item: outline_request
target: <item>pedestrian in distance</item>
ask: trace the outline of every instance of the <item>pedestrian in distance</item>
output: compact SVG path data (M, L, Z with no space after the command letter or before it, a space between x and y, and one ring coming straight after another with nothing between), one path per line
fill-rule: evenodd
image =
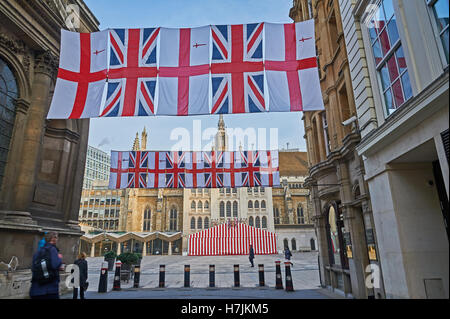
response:
M75 259L74 264L78 266L79 270L79 287L74 287L73 290L73 299L77 299L78 297L78 291L79 289L79 293L80 299L85 299L84 294L88 287L88 281L87 283L88 275L88 264L86 260L86 254L85 252L81 252L78 256L76 261ZM73 278L72 281L73 283Z
M30 292L30 297L33 299L59 299L59 285L60 279L59 272L63 257L56 246L58 239L58 234L55 232L48 232L45 236L45 243L43 247L39 248L33 256L32 267L32 278Z
M250 243L249 256L249 260L251 264L251 267L254 267L254 263L253 261L255 257L254 255L254 251L252 246Z
M289 247L285 247L285 252L284 250L285 256L286 261L290 263L291 265L292 267L293 265L293 264L290 260L292 256L292 254L290 250L289 251Z

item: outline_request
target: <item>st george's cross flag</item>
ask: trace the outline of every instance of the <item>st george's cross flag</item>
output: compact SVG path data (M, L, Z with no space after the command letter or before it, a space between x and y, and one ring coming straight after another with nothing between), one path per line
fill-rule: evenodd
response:
M107 65L108 31L104 31L91 33L79 33L61 30L61 45L59 67L55 89L49 112L47 117L55 119L68 119L89 118L98 116L104 95L106 85L107 71Z
M144 28L142 29L112 29L109 31L110 49L110 59L108 73L108 81L106 101L100 115L102 117L150 116L155 114L155 95L157 76L157 72L156 47L159 28Z
M269 107L271 112L309 111L318 110L323 110L324 108L319 79L315 45L314 24L314 20L309 20L303 22L287 24L278 24L266 23L265 28L265 67L269 93Z
M161 28L160 37L159 85L159 99L157 113L159 115L176 115L180 116L184 115L209 114L209 68L210 28L206 26L204 27L175 29Z
M213 96L211 113L215 114L236 113L244 113L263 112L267 111L264 95L263 35L264 23L253 23L255 24L233 25L211 25L212 41L213 45L212 50L211 70L212 84L212 96Z

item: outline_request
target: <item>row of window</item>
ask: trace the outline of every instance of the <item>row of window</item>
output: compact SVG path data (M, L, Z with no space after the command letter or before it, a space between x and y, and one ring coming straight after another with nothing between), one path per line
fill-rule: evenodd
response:
M117 210L113 209L107 209L103 210L95 211L82 210L81 214L79 215L83 218L108 218L119 217L120 213L120 211L118 208Z
M168 231L178 231L178 215L176 207L172 207L169 212L169 227ZM143 226L143 231L151 231L151 210L148 206L144 211Z
M100 220L101 221L92 221L90 220L85 223L89 226L106 230L116 230L118 229L119 221L117 220L113 220L107 221L109 220L104 221Z
M210 225L209 218L207 217L204 218L204 222L202 218L203 217L198 217L197 220L193 217L191 218L190 229L192 230L199 229L208 229Z
M304 215L304 211L302 206L299 204L296 211L296 216L295 216L297 225L298 224L305 224L306 220ZM281 218L280 211L278 207L274 207L273 210L274 218L274 222L276 225L281 224Z
M253 216L250 216L249 219L249 226L253 226L257 228L267 228L267 218L268 217L264 216L260 219L260 218L258 215L254 220Z
M206 200L204 203L202 201L198 201L197 203L197 205L195 201L192 201L191 204L191 209L193 210L197 209L198 210L202 210L203 208L208 209L209 209L209 201Z
M81 200L82 204L84 207L95 206L115 205L120 206L121 201L120 198L93 198L85 199L87 198L82 198Z

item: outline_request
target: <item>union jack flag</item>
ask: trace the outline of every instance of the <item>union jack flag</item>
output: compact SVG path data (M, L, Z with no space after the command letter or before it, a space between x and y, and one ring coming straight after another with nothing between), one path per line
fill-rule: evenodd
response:
M229 161L226 156L227 152L217 152L214 151L210 152L203 152L204 161L203 163L205 171L204 176L204 187L209 188L225 187L230 186L230 180L229 175L225 174L224 169L228 166L229 168Z
M239 172L237 175L239 176L236 181L236 186L246 187L263 186L261 178L261 169L260 151L239 151L235 153L236 160L235 165Z
M254 23L256 24L234 25L219 25L211 27L213 42L211 71L212 75L213 104L211 112L216 114L233 113L242 113L265 112L266 108L264 96L263 49L263 23Z
M192 173L186 173L186 171L189 167L191 163L190 156L191 154L187 152L176 151L174 152L165 152L165 168L166 172L165 181L166 187L173 188L181 188L192 187Z
M105 117L134 116L149 116L155 114L155 105L154 101L157 75L156 52L157 37L159 33L160 28L145 28L143 29L116 29L110 30L110 40L111 44L107 94L105 106L100 116Z
M127 188L146 188L147 186L148 172L147 174L148 168L148 152L134 151L129 151L128 175L128 179Z

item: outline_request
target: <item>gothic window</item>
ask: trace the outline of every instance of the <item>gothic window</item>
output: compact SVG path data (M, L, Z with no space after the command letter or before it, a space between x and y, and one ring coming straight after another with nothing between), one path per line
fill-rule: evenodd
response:
M203 209L203 203L200 201L199 200L197 207L200 211Z
M206 201L204 207L205 209L209 209L209 201Z
M208 229L209 227L209 218L207 217L205 217L204 222L204 229Z
M267 220L266 216L263 216L262 219L262 228L267 228Z
M16 79L12 71L6 63L0 57L0 186L1 186L8 154L10 142L12 136L15 117L15 101L18 97L18 88Z
M288 239L285 239L283 240L284 248L289 248L289 243Z
M260 218L258 215L255 220L255 226L256 228L260 228L261 226L260 222Z
M202 219L200 216L197 221L197 229L202 229Z
M280 214L279 209L278 207L274 207L273 209L274 213L274 223L276 224L280 224Z
M233 203L233 217L238 217L238 203L239 202L235 201Z
M228 201L226 205L226 213L227 217L231 217L231 202Z
M169 230L172 231L176 231L177 229L177 210L174 206L172 209L171 207L169 218Z
M257 199L255 202L255 207L254 205L255 209L259 209L259 202Z
M220 217L225 217L225 205L223 201L221 202L220 203Z
M291 242L291 246L293 251L297 250L296 243L296 242L295 238L292 238Z
M150 231L151 223L151 211L149 207L147 207L144 212L143 227L143 231Z
M251 209L253 208L253 203L254 202L250 201L248 203L248 208Z
M226 194L231 194L231 188L226 188Z
M305 223L305 219L303 209L303 207L299 204L297 208L297 224L303 224Z
M191 218L191 222L190 226L191 230L195 230L196 222L195 223L195 218L193 217Z
M266 204L265 200L262 200L261 203L261 207L262 209L266 209Z
M191 209L194 210L195 210L196 206L195 201L192 201L191 204Z
M249 218L249 226L253 226L254 224L254 220L252 216Z

